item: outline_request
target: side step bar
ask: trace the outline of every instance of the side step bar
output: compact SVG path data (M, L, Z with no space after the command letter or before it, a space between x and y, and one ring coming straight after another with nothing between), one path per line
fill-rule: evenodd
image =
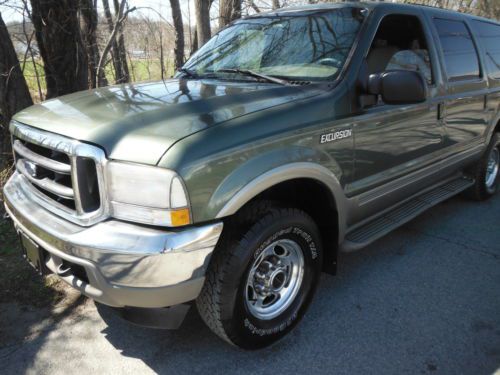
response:
M341 246L341 251L350 252L358 250L366 246L395 229L410 221L417 216L428 209L452 197L465 190L474 184L473 180L467 179L462 177L446 183L410 199L379 216L356 228L349 232Z

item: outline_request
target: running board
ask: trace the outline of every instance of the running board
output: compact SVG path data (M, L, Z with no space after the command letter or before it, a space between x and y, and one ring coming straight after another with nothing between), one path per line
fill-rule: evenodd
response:
M474 180L466 179L462 177L440 185L433 189L429 190L398 205L392 209L347 233L344 241L341 246L341 251L348 252L356 251L366 246L397 228L410 221L428 209L452 197L465 190L474 184Z

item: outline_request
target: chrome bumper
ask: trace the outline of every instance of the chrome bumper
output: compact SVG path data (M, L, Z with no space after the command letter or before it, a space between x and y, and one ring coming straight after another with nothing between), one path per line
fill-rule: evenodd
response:
M46 265L52 272L58 274L58 269L64 260L83 267L88 277L88 283L72 274L59 277L70 285L96 301L115 307L125 306L151 308L172 306L196 299L204 283L206 269L212 253L222 231L223 226L222 222L174 231L161 230L114 220L110 220L96 224L90 227L82 227L56 216L35 203L26 189L23 175L15 173L4 187L5 206L17 229L21 231L47 252Z

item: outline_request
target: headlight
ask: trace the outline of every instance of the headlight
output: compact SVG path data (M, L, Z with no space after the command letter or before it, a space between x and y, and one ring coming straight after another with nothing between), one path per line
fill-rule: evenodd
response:
M187 194L181 178L173 171L157 167L118 162L109 162L107 166L108 192L113 217L130 221L161 226L180 226L190 224L191 218Z

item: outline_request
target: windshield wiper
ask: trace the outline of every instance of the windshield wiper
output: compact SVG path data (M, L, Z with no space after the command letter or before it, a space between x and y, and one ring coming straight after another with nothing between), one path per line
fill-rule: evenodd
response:
M195 71L185 68L180 68L177 70L179 73L183 73L186 76L190 78L199 78L199 76Z
M225 73L237 73L243 75L250 76L268 81L268 82L277 83L283 85L290 85L290 83L286 80L271 76L255 72L255 71L245 69L229 68L223 68L225 69L220 69L213 72L216 73L220 72Z

